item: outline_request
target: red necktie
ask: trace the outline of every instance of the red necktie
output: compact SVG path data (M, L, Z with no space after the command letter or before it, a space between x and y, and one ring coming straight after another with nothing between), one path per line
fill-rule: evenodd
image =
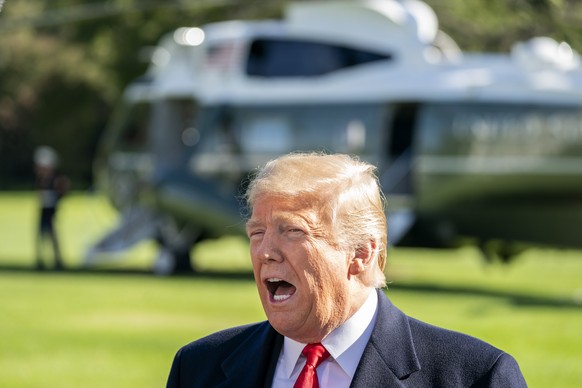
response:
M325 348L321 343L307 344L301 353L307 358L306 363L299 375L298 379L294 385L294 388L319 388L319 384L316 369L322 362L330 356L329 352Z

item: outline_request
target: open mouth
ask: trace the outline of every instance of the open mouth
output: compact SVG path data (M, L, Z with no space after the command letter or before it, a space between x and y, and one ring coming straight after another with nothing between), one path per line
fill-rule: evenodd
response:
M290 298L296 291L296 287L288 282L278 278L267 278L266 281L266 286L271 296L272 300L277 302L281 302L286 300Z

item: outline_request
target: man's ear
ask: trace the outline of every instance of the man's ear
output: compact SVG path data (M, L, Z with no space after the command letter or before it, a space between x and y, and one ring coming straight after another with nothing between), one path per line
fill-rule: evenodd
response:
M375 254L377 250L377 245L375 240L368 240L368 241L360 245L355 249L354 256L351 261L349 268L349 274L353 276L363 273L373 260Z

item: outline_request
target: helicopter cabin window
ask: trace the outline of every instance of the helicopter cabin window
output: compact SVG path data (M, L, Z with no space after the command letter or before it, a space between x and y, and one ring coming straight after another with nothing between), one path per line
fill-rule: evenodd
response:
M388 60L392 59L392 55L374 52L337 45L301 40L277 39L257 39L251 43L246 69L246 73L250 76L267 77L301 77L318 76L342 69L377 61Z
M377 163L381 145L381 126L385 119L385 107L381 104L325 104L309 105L238 106L227 109L213 108L206 111L204 115L207 119L200 122L202 128L200 141L190 159L190 168L198 174L209 176L218 176L239 177L280 154L300 150L305 151L309 150L357 154L371 163Z
M241 147L244 152L249 153L257 152L262 153L283 153L289 151L289 147L293 142L291 130L289 122L282 117L270 117L256 117L243 123L242 131L244 135L241 138Z
M327 150L331 152L343 152L369 156L377 154L380 142L377 141L384 111L380 105L367 105L319 104L321 105L307 105L248 107L243 108L238 111L236 118L239 125L234 128L236 133L235 137L239 139L242 153L248 155L256 155L260 154L269 157L296 150Z

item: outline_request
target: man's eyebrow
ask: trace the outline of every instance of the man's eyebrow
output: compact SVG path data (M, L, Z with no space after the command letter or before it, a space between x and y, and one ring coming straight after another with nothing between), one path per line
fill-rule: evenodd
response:
M281 216L277 216L274 221L278 224L308 224L307 220L306 220L301 217L293 216L288 216L285 215ZM265 226L264 223L260 220L253 219L249 219L246 224L246 230Z
M262 222L253 219L249 219L246 224L246 229L252 229L257 227L262 226Z

